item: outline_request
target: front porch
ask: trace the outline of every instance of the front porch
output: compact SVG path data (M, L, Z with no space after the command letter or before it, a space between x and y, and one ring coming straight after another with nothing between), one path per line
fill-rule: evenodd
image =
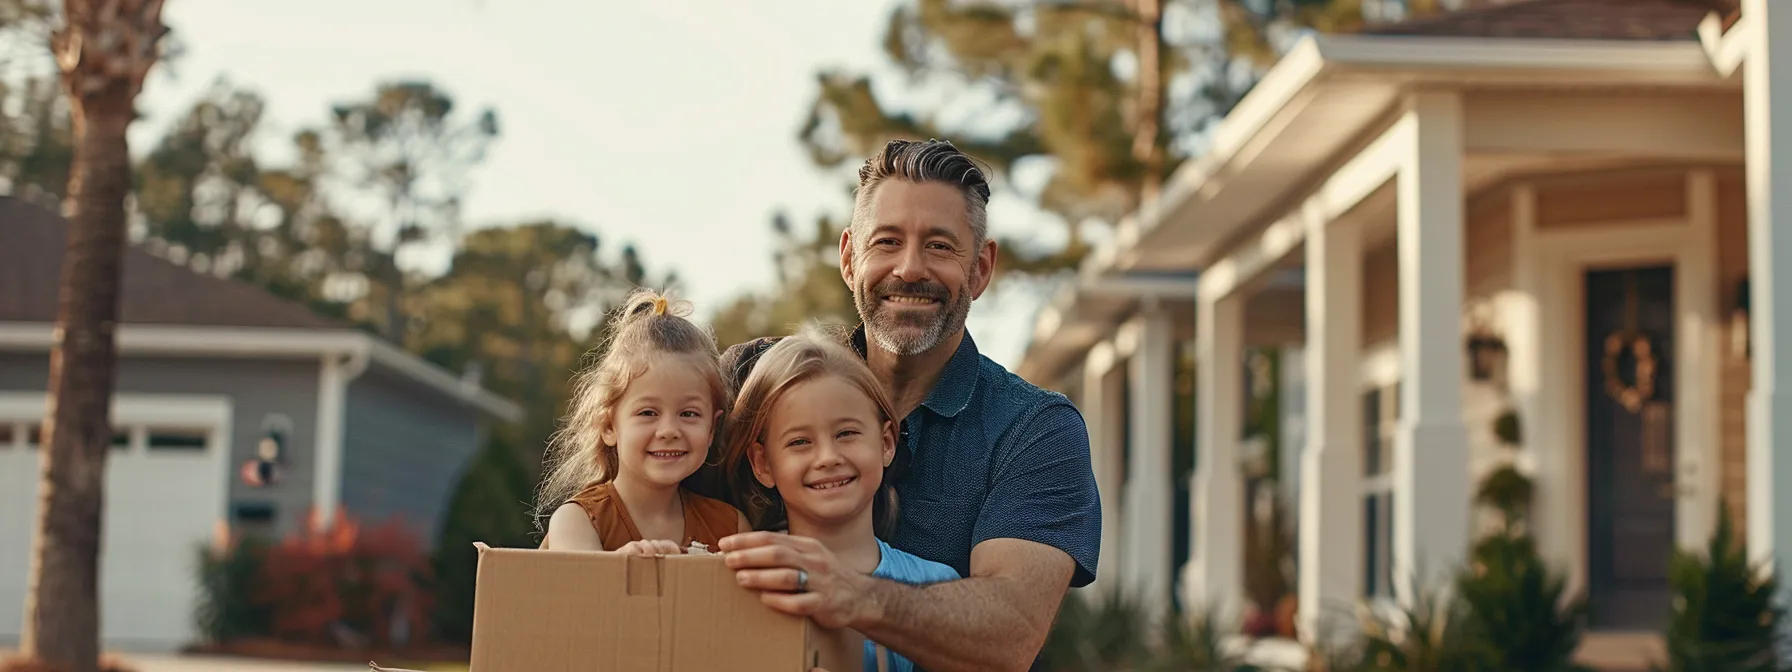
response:
M1122 228L1119 245L1089 262L1083 280L1181 271L1193 284L1194 472L1189 513L1190 559L1178 568L1179 604L1238 613L1245 600L1245 425L1247 347L1277 344L1285 365L1281 483L1295 522L1299 633L1308 641L1328 638L1323 617L1366 600L1411 603L1415 587L1434 585L1463 563L1472 542L1492 521L1473 504L1483 477L1510 464L1533 484L1531 531L1546 559L1588 600L1596 633L1659 633L1669 614L1668 560L1675 549L1702 549L1725 508L1745 531L1751 556L1770 560L1792 528L1792 462L1774 459L1772 447L1792 440L1792 399L1774 391L1792 380L1792 359L1774 356L1792 332L1792 274L1777 274L1774 259L1791 255L1792 134L1774 134L1772 109L1792 110L1792 50L1768 50L1768 34L1792 41L1792 12L1753 0L1733 25L1708 20L1701 43L1447 38L1326 37L1311 39L1285 57L1219 128L1210 154L1173 177L1161 201ZM1107 403L1091 371L1115 365L1111 353L1059 374L1075 378L1099 464L1113 454L1142 466L1170 463L1170 447L1139 440L1140 427L1173 425L1169 414L1146 410L1174 402L1167 376L1135 384L1126 406ZM1136 492L1173 489L1173 474L1134 468L1122 483L1103 479L1103 488L1126 492L1117 506L1119 570L1102 579L1145 590L1168 585L1159 550L1127 539L1160 524ZM1257 332L1268 296L1285 307L1274 335ZM1110 429L1128 419L1136 427L1129 438ZM1110 322L1147 319L1135 310Z

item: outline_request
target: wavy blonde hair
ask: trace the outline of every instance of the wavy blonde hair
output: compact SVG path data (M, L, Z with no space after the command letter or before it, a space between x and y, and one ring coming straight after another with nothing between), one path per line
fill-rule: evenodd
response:
M633 293L608 325L608 341L600 359L577 375L566 417L548 445L544 478L538 493L535 511L538 528L561 505L587 485L612 481L620 468L617 447L603 441L602 433L613 421L615 408L630 383L644 373L655 358L675 358L698 369L707 382L715 408L725 412L732 398L720 368L718 351L711 334L688 319L689 304L644 288Z
M774 529L787 523L783 501L775 489L761 485L754 476L747 457L753 445L763 443L769 416L783 395L796 385L825 376L837 376L865 394L877 408L880 422L896 422L895 411L889 395L862 359L833 334L813 324L793 335L783 338L760 355L735 398L725 436L724 471L730 478L736 501L745 505L745 512L756 529ZM873 507L874 526L881 537L892 533L898 505L893 485L880 478L880 488Z

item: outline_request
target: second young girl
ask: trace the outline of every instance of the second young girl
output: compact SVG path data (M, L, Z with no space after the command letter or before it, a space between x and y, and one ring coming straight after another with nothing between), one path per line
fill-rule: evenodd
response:
M649 291L637 292L610 326L612 342L599 363L577 376L567 424L554 438L549 448L547 476L539 493L537 519L552 511L541 548L675 555L696 541L714 549L721 538L749 529L743 515L728 504L686 491L680 484L700 468L708 456L729 399L713 338L672 308L667 298Z
M896 452L895 416L889 397L864 362L842 344L812 330L780 340L759 356L737 395L727 441L726 473L737 476L735 487L762 528L786 521L789 534L817 539L847 565L867 575L914 584L960 579L953 568L894 549L877 536L894 528L896 509L894 489L883 477ZM867 640L864 670L913 670L912 663Z

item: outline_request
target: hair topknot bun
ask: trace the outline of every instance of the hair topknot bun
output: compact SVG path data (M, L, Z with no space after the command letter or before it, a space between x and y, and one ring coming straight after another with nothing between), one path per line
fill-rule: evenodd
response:
M626 308L619 314L619 321L627 322L640 318L660 316L687 317L691 312L689 302L674 299L668 294L663 294L647 288L642 288L634 291L626 301Z

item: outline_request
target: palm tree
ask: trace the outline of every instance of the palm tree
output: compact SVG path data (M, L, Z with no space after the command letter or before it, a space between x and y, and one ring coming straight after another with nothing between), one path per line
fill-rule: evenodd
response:
M126 131L136 115L134 103L147 74L158 60L161 40L168 31L161 19L163 0L63 0L63 25L52 34L51 46L70 104L74 140L73 161L64 209L70 220L60 287L56 330L48 386L51 405L45 425L39 507L21 646L24 655L77 672L93 672L99 663L97 574L102 526L105 464L110 440L109 409L115 375L115 343L122 257L126 240L125 201L132 179Z

